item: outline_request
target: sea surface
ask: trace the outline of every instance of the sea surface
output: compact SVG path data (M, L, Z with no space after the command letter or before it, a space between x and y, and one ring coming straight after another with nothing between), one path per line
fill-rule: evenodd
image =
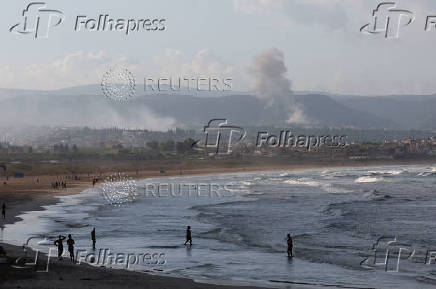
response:
M90 189L73 196L60 197L59 204L44 207L45 211L25 213L22 221L5 227L0 236L6 242L22 244L30 237L29 245L47 252L50 247L56 252L53 242L57 235L72 234L78 250L95 255L105 249L112 253L131 254L129 269L159 274L188 277L202 282L242 284L287 288L436 288L436 166L421 166L353 167L291 171L224 174L154 178L135 182L121 178L119 182L101 184L100 188ZM290 232L294 241L294 258L287 258L285 237ZM192 228L193 246L184 245L187 224ZM90 232L94 226L97 233L97 246L94 252L91 247ZM109 267L122 268L125 264L121 262L100 264ZM148 255L147 262L134 262Z

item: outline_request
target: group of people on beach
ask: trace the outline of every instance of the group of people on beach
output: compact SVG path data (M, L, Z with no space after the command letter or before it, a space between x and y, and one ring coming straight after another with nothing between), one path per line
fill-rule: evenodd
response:
M290 234L288 233L286 237L287 247L287 253L289 258L290 258L294 257L293 252L293 240ZM189 241L189 243L192 247L192 240L191 227L189 226L187 226L186 233L186 240L184 244L185 246Z
M58 182L52 183L53 190L54 189L67 189L67 183L63 181L62 182Z
M62 261L63 249L64 251L63 242L67 238L59 234L58 239L56 239L54 243L58 249L58 259ZM70 261L75 263L74 248L75 242L70 233L66 242L68 247L68 250L70 254ZM293 252L293 241L291 236L288 232L286 239L287 245L287 253L290 258L294 257ZM191 227L187 225L186 234L186 240L184 245L190 244L188 245L192 246L192 236ZM92 247L95 251L96 239L96 231L94 227L91 233ZM4 208L5 204L1 207Z
M58 250L58 259L62 261L63 250L64 252L63 242L66 238L65 236L59 235L57 239L54 241L54 245L57 246ZM66 242L68 247L68 250L70 254L70 260L71 262L75 262L74 249L75 242L70 233ZM91 237L93 250L95 250L96 238L96 232L94 227L91 233Z

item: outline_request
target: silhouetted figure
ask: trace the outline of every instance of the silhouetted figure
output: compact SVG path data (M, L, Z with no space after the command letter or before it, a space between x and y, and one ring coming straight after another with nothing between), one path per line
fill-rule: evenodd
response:
M70 261L73 262L74 262L74 241L72 237L70 236L72 235L68 235L67 246L68 244L68 252L70 252Z
M190 245L192 245L192 241L191 230L190 226L187 226L186 235L186 240L184 244L186 245L189 241Z
M95 249L96 239L95 228L95 226L91 232L91 237L93 245L92 244L94 251Z
M287 234L287 238L286 238L288 249L287 247L287 251L288 257L293 257L293 242L292 238L290 234Z
M54 243L58 248L58 259L61 260L62 260L63 248L63 241L65 240L65 236L59 235L59 237Z
M6 211L6 206L4 202L2 205L2 215L3 219L5 219Z

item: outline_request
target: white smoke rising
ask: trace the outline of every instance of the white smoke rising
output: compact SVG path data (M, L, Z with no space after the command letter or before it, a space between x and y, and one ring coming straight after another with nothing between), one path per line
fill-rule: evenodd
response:
M285 64L284 52L276 48L271 48L254 57L252 64L249 69L249 72L253 79L253 90L256 97L264 101L266 106L270 107L274 107L278 109L285 109L288 114L288 119L286 120L288 123L303 124L307 124L310 122L304 112L302 105L297 105L294 100L291 88L291 81L287 75L287 68Z
M307 117L304 112L301 106L301 105L296 104L291 110L293 111L290 114L289 119L286 121L289 123L303 125L307 125L312 123Z

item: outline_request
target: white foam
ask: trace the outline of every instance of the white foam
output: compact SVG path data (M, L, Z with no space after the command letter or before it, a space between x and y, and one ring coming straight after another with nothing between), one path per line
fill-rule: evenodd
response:
M370 183L379 182L385 180L381 177L372 177L365 176L357 178L354 182L357 183Z

